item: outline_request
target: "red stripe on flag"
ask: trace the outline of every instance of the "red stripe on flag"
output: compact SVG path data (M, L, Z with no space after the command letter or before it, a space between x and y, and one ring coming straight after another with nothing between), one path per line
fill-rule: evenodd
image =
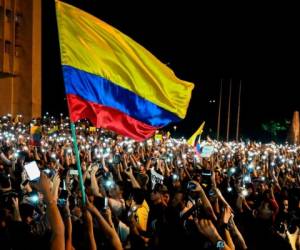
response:
M98 104L93 102L87 101L75 95L71 94L67 94L67 99L69 108L70 116L71 121L75 122L77 120L86 118L90 120L96 127L100 127L112 130L122 135L129 137L138 141L142 141L152 136L159 127L154 127L137 120L113 108Z

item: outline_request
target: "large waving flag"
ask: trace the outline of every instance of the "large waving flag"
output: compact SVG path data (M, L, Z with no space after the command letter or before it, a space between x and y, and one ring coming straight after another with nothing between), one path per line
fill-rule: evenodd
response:
M139 141L143 140L153 135L157 129L170 123L179 121L185 117L194 85L188 82L178 79L172 71L143 47L116 29L93 16L77 8L56 0L56 8L60 45L62 66L66 92L71 121L87 118L97 127L102 127L110 129Z
M195 146L196 139L199 134L200 136L203 132L204 126L205 124L205 120L195 132L188 140L187 143L190 145Z

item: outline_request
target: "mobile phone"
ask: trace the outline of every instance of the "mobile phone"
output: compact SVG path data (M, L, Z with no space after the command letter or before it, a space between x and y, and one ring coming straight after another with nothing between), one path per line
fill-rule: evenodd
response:
M104 200L104 207L102 208L107 209L108 209L108 197L105 197Z
M69 173L71 175L78 175L78 170L71 169Z
M30 204L35 206L36 205L39 203L39 196L37 192L33 191L30 193L29 192L28 199L30 203Z
M95 206L100 210L104 210L108 208L108 198L106 197L95 197L94 202Z
M115 154L113 158L113 163L115 164L119 164L121 162L121 158L119 154Z
M59 197L57 202L58 206L63 207L65 206L68 198L68 191L66 190L61 190Z
M26 164L25 164L24 168L28 176L29 181L35 181L39 179L40 175L40 169L38 167L36 162L34 161L31 162Z
M201 173L202 179L201 184L202 182L202 186L203 186L209 190L211 186L211 177L212 173L211 170L202 170Z
M61 190L59 197L59 199L64 199L65 201L68 197L68 191L66 190Z
M211 170L202 170L201 173L202 176L211 176L212 174Z
M42 171L50 178L53 178L51 177L55 175L55 171L51 169L47 168Z

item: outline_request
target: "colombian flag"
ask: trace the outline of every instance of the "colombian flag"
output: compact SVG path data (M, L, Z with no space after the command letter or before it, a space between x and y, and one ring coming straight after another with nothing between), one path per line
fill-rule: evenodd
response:
M185 118L194 84L178 79L172 71L143 47L116 29L86 12L60 1L56 1L56 11L59 35L62 66L70 117L73 122L79 119L87 118L97 127L107 128L125 136L141 141L152 136L156 130L172 122L177 122Z
M42 138L42 130L40 126L31 126L30 129L31 141L31 145L36 146L40 146L40 142Z

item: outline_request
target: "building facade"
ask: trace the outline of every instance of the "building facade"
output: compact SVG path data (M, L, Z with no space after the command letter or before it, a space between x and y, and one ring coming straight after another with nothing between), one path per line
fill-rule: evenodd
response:
M9 113L13 115L20 114L24 115L25 121L33 117L37 117L41 115L41 0L0 0L0 116Z

